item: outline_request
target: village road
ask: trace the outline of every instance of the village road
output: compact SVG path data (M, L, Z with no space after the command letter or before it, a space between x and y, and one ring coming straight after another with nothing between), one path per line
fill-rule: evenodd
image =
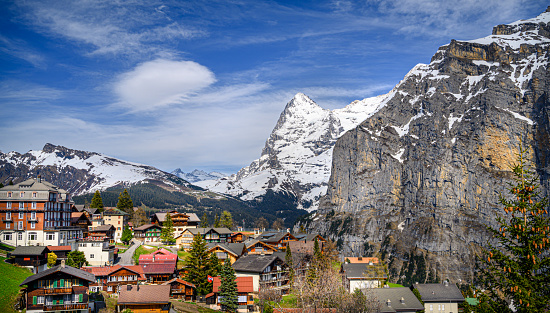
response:
M115 263L115 264L124 265L134 265L132 257L136 249L142 244L139 240L133 239L132 238L131 245L124 253L120 254Z

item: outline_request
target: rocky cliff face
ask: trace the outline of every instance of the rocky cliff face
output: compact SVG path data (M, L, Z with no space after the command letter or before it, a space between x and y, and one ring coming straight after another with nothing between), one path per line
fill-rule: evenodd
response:
M118 185L127 185L145 181L149 181L172 190L183 190L190 186L187 182L174 175L162 171L150 166L125 161L97 153L71 149L61 146L52 145L47 143L42 150L32 151L22 154L16 152L0 153L0 181L6 185L11 179L16 183L40 174L44 179L76 195L87 193Z
M379 252L390 261L394 280L407 253L424 254L429 264L428 270L436 270L438 278L445 278L469 280L476 251L489 240L483 224L493 224L502 211L498 203L499 192L507 196L507 184L511 178L510 165L515 162L520 142L529 149L529 156L540 175L543 190L547 194L550 169L550 114L550 74L548 67L550 48L550 14L549 10L536 18L495 27L491 36L471 41L454 41L439 48L429 64L416 65L390 94L386 105L359 125L342 136L336 143L333 154L332 170L327 192L316 215L306 221L310 229L320 230L338 242L345 255L361 255Z
M242 169L235 175L217 180L198 182L197 185L214 191L239 197L243 200L257 200L262 198L268 190L278 193L288 193L292 199L296 199L297 208L311 211L316 210L321 196L325 194L330 173L330 168L332 157L332 149L337 139L346 131L353 128L384 105L387 95L375 97L353 102L344 108L331 111L322 108L304 94L299 93L287 104L263 149L260 158L254 161L248 166Z

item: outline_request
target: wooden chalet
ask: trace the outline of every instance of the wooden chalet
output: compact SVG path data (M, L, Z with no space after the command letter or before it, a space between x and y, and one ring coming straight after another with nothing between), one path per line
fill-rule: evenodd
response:
M140 255L139 260L139 264L143 269L143 271L148 281L152 283L162 283L171 280L175 275L178 256L174 254L167 250L162 248L150 254L144 254Z
M273 254L273 253L278 251L278 249L268 244L263 242L256 239L252 239L245 242L246 252L248 254Z
M268 289L277 290L284 294L288 293L289 289L289 282L288 265L279 257L275 255L260 255L256 254L243 256L236 261L232 266L235 271L237 277L253 277L253 284L254 292L257 292Z
M318 234L305 234L299 233L301 234L296 234L292 235L296 238L297 241L304 241L306 242L318 240L319 243L324 243L328 241Z
M122 285L132 284L136 284L141 281L146 281L142 266L136 265L123 265L125 266L118 265L113 266L107 266L85 267L81 268L84 270L95 275L96 281L89 284L90 292L105 291L110 294L119 292Z
M134 229L134 238L143 242L156 242L160 241L160 237L162 228L160 225L156 224L148 224L135 228Z
M172 220L174 228L176 232L180 232L187 228L194 228L199 226L200 220L195 213L183 213L173 210L173 211L162 213L157 213L151 216L151 224L156 224L162 226L166 219L166 215L169 214Z
M246 241L249 237L248 235L242 232L235 232L231 234L229 238L229 242L234 243L242 243Z
M210 255L210 253L215 253L221 264L227 259L229 259L232 265L240 257L246 252L245 243L208 243L207 246L207 251Z
M9 257L13 257L13 263L31 269L33 273L37 274L47 269L47 254L51 252L48 247L42 246L18 246L13 251L9 253Z
M182 250L187 250L191 249L191 245L193 241L194 236L200 233L204 240L208 243L224 243L229 242L232 231L227 228L187 228L176 238L176 242L179 243L178 247L184 249Z
M28 285L25 290L26 308L27 312L31 312L68 311L78 313L85 313L89 312L88 296L89 293L88 288L89 284L95 281L95 275L73 267L67 266L62 261L62 264L26 278L19 286Z
M297 241L296 237L290 233L288 232L264 232L255 239L257 239L263 242L275 247L280 250L285 250L286 248L287 243L291 241Z
M116 228L112 225L106 224L107 225L103 225L95 227L91 227L90 226L88 235L85 239L89 241L103 241L108 238L109 242L110 243L114 243L115 229Z
M238 297L238 307L237 311L243 313L250 312L254 312L254 299L252 293L254 292L253 283L253 277L238 277L236 278ZM221 285L221 281L220 277L214 277L213 286L213 292L207 295L206 296L206 302L212 309L219 310L223 310L219 302L219 289Z
M148 312L169 313L171 305L169 300L170 300L170 285L126 285L121 287L117 304L117 312L121 312L128 308L134 313Z
M84 238L88 236L89 227L93 226L92 225L91 218L90 219L86 213L85 215L85 211L81 212L72 212L71 215L71 226L81 227L83 234Z
M48 248L51 252L55 253L57 257L57 261L59 262L62 260L66 260L68 256L68 254L72 251L72 247L68 245L64 246L48 246Z
M178 278L174 278L162 284L163 285L170 285L170 297L176 299L180 299L186 301L195 301L196 297L196 286L193 284Z

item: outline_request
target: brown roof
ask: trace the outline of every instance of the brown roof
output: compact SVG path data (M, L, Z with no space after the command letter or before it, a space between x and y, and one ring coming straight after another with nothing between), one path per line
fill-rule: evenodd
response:
M345 260L348 260L348 258L350 262L348 263L368 263L372 262L373 264L377 264L379 263L379 259L376 257L346 257Z
M170 284L174 282L177 282L181 284L186 285L193 288L195 288L197 287L193 284L178 278L174 278L170 280L162 284L162 285L166 285Z
M84 267L81 269L97 276L105 276L110 275L115 272L121 269L126 269L135 273L139 275L138 280L145 280L144 272L142 267L138 265L133 265L131 266L127 265L123 266L119 265L112 266L102 266Z
M151 303L169 303L170 289L169 285L128 285L124 286L121 286L121 288L118 299L118 304L128 304Z
M51 251L70 251L72 250L71 246L67 245L68 246L48 246L48 249Z
M253 277L236 277L237 287L238 292L242 293L249 292L254 292L253 283ZM219 292L219 286L220 288L221 282L220 277L214 277L213 286L213 292Z

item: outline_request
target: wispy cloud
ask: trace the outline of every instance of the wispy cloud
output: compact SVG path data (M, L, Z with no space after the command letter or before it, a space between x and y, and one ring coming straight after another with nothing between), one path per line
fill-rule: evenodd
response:
M44 57L39 53L30 47L29 47L28 43L20 39L10 39L4 36L0 35L0 51L21 59L26 61L38 68L45 68Z
M120 100L119 104L128 108L133 112L153 110L176 103L180 103L186 98L206 87L210 85L216 81L214 74L207 68L195 62L189 61L175 61L160 59L146 62L139 65L134 69L119 76L118 82L115 85L114 90Z

